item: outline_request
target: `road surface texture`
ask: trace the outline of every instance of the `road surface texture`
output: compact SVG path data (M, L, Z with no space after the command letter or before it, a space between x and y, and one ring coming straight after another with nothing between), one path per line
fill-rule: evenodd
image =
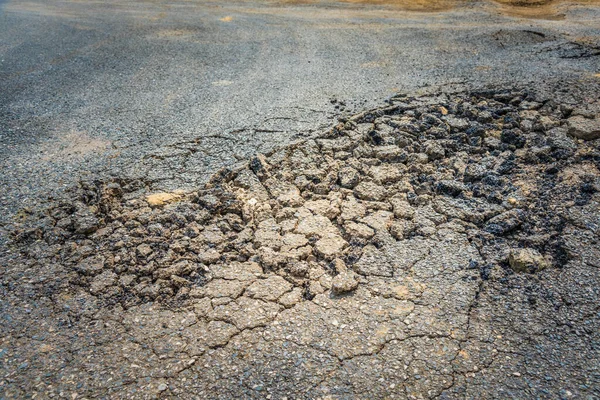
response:
M496 3L448 2L237 2L157 1L91 2L50 0L0 2L0 111L2 207L0 234L0 398L30 398L485 399L600 399L600 26L600 8L593 3L516 6L507 1Z

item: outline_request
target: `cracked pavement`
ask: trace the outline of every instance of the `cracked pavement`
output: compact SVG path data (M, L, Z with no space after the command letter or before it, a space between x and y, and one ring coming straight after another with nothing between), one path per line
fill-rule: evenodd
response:
M600 126L597 82L571 83L566 94L534 89L494 90L393 97L386 106L350 116L315 138L299 140L233 168L221 169L204 185L191 192L156 193L140 197L137 182L120 179L83 182L50 208L24 217L10 228L12 241L3 259L3 383L5 396L156 398L595 398L600 386L598 342L598 228L600 181Z
M600 397L599 221L600 211L600 94L597 10L592 4L552 7L552 19L518 19L494 3L477 3L433 14L415 13L385 5L162 2L83 3L54 1L0 2L1 89L3 210L0 244L0 397L9 398L485 399L496 398L576 399Z

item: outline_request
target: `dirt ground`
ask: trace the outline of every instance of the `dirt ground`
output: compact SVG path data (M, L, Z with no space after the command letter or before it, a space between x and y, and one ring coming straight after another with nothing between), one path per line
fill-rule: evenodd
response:
M458 83L447 77L424 87L409 79L393 95L376 92L391 82L356 81L355 88L341 97L335 82L307 81L296 89L305 94L325 86L329 93L276 101L282 111L264 108L278 89L270 86L254 109L199 123L206 113L183 118L184 109L164 109L150 117L139 109L133 114L117 107L105 115L97 101L117 81L111 80L97 93L80 92L79 83L71 82L74 91L48 98L26 85L49 80L19 66L5 46L2 88L11 95L0 102L4 154L0 270L0 398L365 399L600 399L600 95L598 29L587 25L591 14L579 15L561 3L547 2L537 10L544 20L520 19L507 29L461 26L469 35L494 34L492 41L473 45L495 54L491 69L500 69L500 59L507 60L501 77L473 75L471 67ZM67 1L43 5L33 2L0 4L8 20L45 11L44 20L83 18L79 3ZM278 21L281 13L331 12L331 5L308 3L286 5L261 5L261 23ZM484 12L452 5L446 14L409 14L427 20L427 26L404 28L433 34L432 20ZM151 89L136 88L136 95L152 104L176 76L170 71ZM59 75L72 68L98 68L82 52L56 62ZM217 64L207 78L215 91L235 85L237 79L217 74ZM179 23L160 31L163 38L200 37ZM445 61L459 59L460 51L443 46L461 37L455 31L446 42L439 40ZM144 16L157 5L135 1L133 10ZM553 73L524 79L525 70L541 71L545 62ZM445 65L457 72L464 64L443 63L424 73L429 78ZM518 57L533 48L538 56L517 68ZM588 32L577 41L565 40L570 29ZM65 103L48 108L29 108L62 97ZM340 58L340 70L351 69L357 58ZM388 12L385 4L350 12ZM195 103L190 91L181 101L171 92L175 104ZM240 120L251 111L257 118L241 129ZM303 117L288 114L295 107L304 107ZM62 130L60 135L49 134L47 123ZM382 75L379 60L376 64L371 76ZM547 30L522 28L541 23ZM154 123L162 113L173 119ZM367 90L379 93L367 102ZM247 99L224 107L233 110ZM407 13L397 2L395 13Z

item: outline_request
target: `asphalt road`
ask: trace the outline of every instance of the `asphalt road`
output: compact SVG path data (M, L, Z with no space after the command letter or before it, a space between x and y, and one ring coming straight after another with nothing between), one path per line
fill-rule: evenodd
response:
M214 170L328 125L335 116L378 104L396 92L408 92L422 87L458 84L468 87L589 76L599 72L598 57L588 55L598 46L600 10L590 6L562 7L563 20L525 19L502 15L495 5L475 4L444 12L417 13L382 5L349 4L287 5L247 2L128 1L124 2L34 1L4 1L0 17L0 165L1 201L4 217L34 205L85 177L144 177L150 190L193 188ZM181 158L181 146L194 147L194 158Z
M506 4L436 1L373 3L154 1L0 1L0 398L389 398L596 398L599 392L598 245L599 141L576 140L566 134L587 130L597 112L600 77L600 9L591 2L516 9ZM220 186L184 195L145 197L146 192L196 189L220 167L246 162L251 155L281 146L285 148L221 178ZM82 180L114 178L119 184L84 185L61 202L50 201ZM374 107L328 137L324 133L342 116ZM321 138L287 146L294 140L321 133ZM49 206L43 214L27 210ZM469 89L498 88L470 94Z
M46 212L23 217L9 247L0 254L0 398L7 399L41 398L350 400L359 399L597 399L600 394L600 245L600 133L589 134L584 125L600 109L598 81L586 79L545 92L535 88L395 98L380 108L357 114L319 138L299 141L218 178L191 194L128 198L128 182L84 185L66 202L56 202ZM574 134L597 140L578 140L565 132Z

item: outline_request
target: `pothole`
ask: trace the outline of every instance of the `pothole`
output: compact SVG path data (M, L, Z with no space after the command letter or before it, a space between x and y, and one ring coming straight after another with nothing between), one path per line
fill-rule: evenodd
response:
M61 286L44 285L46 291L83 288L107 304L132 305L150 301L186 303L205 298L225 304L241 296L290 306L323 293L342 297L373 277L389 278L413 273L418 257L397 258L402 245L423 238L434 239L455 231L466 236L482 257L472 257L454 268L475 270L481 280L517 273L536 273L546 268L562 268L570 257L562 236L565 225L586 210L600 188L598 141L600 134L598 115L588 110L549 101L539 102L525 90L508 90L457 94L438 97L394 97L386 107L364 112L343 120L318 138L298 142L265 155L257 155L239 170L221 170L205 186L191 193L162 193L140 198L132 195L141 183L120 181L83 183L66 202L54 205L37 218L30 218L13 232L14 244L39 272L40 282L61 280ZM446 265L430 265L431 274L442 273Z

